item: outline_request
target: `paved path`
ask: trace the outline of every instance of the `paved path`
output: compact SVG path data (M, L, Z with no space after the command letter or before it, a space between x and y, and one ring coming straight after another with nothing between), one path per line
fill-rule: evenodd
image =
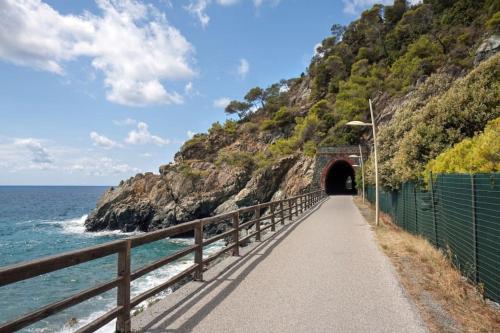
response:
M230 265L221 272L207 274L207 281L202 283L190 283L163 301L154 305L133 321L135 327L142 327L149 332L349 332L427 332L419 316L403 293L390 263L377 247L370 229L349 196L335 196L328 199L301 221L295 222L284 228L273 237L248 253L242 260L229 259Z

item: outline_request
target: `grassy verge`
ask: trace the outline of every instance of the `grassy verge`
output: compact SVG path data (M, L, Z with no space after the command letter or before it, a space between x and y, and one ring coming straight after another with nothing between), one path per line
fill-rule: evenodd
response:
M399 278L407 293L414 301L431 332L500 332L500 306L484 299L480 289L467 281L453 266L445 254L434 247L425 239L406 232L392 223L389 216L382 214L382 221L379 226L374 228L375 234L381 248L391 260L399 274ZM367 204L363 204L359 198L355 198L355 202L367 221L374 221L374 210Z

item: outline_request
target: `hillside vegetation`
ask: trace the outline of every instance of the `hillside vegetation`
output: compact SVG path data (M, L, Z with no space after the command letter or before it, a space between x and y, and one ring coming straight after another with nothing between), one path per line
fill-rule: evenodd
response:
M375 5L346 27L333 24L330 36L323 40L305 73L298 78L281 81L265 89L258 87L252 88L241 101L232 101L226 109L226 113L237 115L238 122L229 120L223 127L215 123L215 127L228 128L229 134L251 130L269 134L273 139L266 149L258 155L246 155L235 151L232 159L225 150L219 160L239 160L259 168L283 156L300 151L307 156L314 156L318 146L323 146L364 143L368 138L362 129L345 126L349 120L369 121L368 98L376 99L375 107L379 110L394 101L399 101L406 106L395 111L396 119L381 132L382 171L388 186L397 187L398 183L418 177L426 163L451 145L482 130L487 121L498 116L499 85L498 60L477 70L460 85L453 84L451 91L444 95L455 79L464 75L473 68L475 51L484 38L499 31L500 2L467 0L451 1L427 0L416 6L409 6L406 1L396 0L392 6ZM200 134L193 142L210 138ZM403 140L400 145L392 144Z
M207 133L197 134L183 145L172 163L160 166L160 174L138 174L106 192L86 222L87 230L113 229L146 231L165 227L273 199L277 199L311 189L316 151L321 146L361 144L372 145L370 130L345 126L349 120L369 121L368 98L373 99L380 136L381 173L384 187L397 187L403 181L420 177L428 162L453 145L482 131L487 122L499 117L499 55L493 55L500 47L483 44L488 37L498 43L500 31L500 2L496 0L427 0L412 7L402 0L396 0L392 6L375 5L347 26L333 25L329 36L322 41L305 72L298 77L280 81L267 87L253 87L239 100L232 101L225 110L229 117L224 123L214 123Z

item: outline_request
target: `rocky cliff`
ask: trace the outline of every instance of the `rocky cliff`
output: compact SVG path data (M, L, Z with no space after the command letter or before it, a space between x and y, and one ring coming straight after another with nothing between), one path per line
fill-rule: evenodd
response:
M260 131L252 121L226 123L225 126L215 124L207 134L199 134L187 142L176 155L173 163L160 166L158 174L149 173L139 174L106 191L85 223L87 231L94 231L106 229L128 231L149 231L233 210L237 208L296 194L310 187L314 165L314 159L300 154L289 154L270 161L263 156L260 164L254 157L268 149L269 144L286 134L287 128L277 131ZM300 94L303 95L308 86L300 87ZM215 233L219 230L208 230L209 233ZM254 117L259 117L257 112Z

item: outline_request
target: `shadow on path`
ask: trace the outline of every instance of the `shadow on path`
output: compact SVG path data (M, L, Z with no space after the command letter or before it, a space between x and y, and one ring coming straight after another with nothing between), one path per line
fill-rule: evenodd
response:
M321 201L313 208L305 213L297 219L285 225L252 249L238 260L226 267L216 276L212 280L200 283L200 286L195 291L183 298L183 299L157 315L143 327L141 327L140 331L155 333L164 332L188 332L194 329L201 320L202 320L216 307L238 287L241 282L257 265L269 256L272 252L286 237L290 233L302 222L319 209L328 199L328 197ZM211 299L198 310L190 317L185 320L177 329L167 328L180 317L185 314L188 310L207 296ZM228 285L224 287L215 295L208 295L223 283L229 281ZM245 268L234 277L229 277L247 264L249 265Z

